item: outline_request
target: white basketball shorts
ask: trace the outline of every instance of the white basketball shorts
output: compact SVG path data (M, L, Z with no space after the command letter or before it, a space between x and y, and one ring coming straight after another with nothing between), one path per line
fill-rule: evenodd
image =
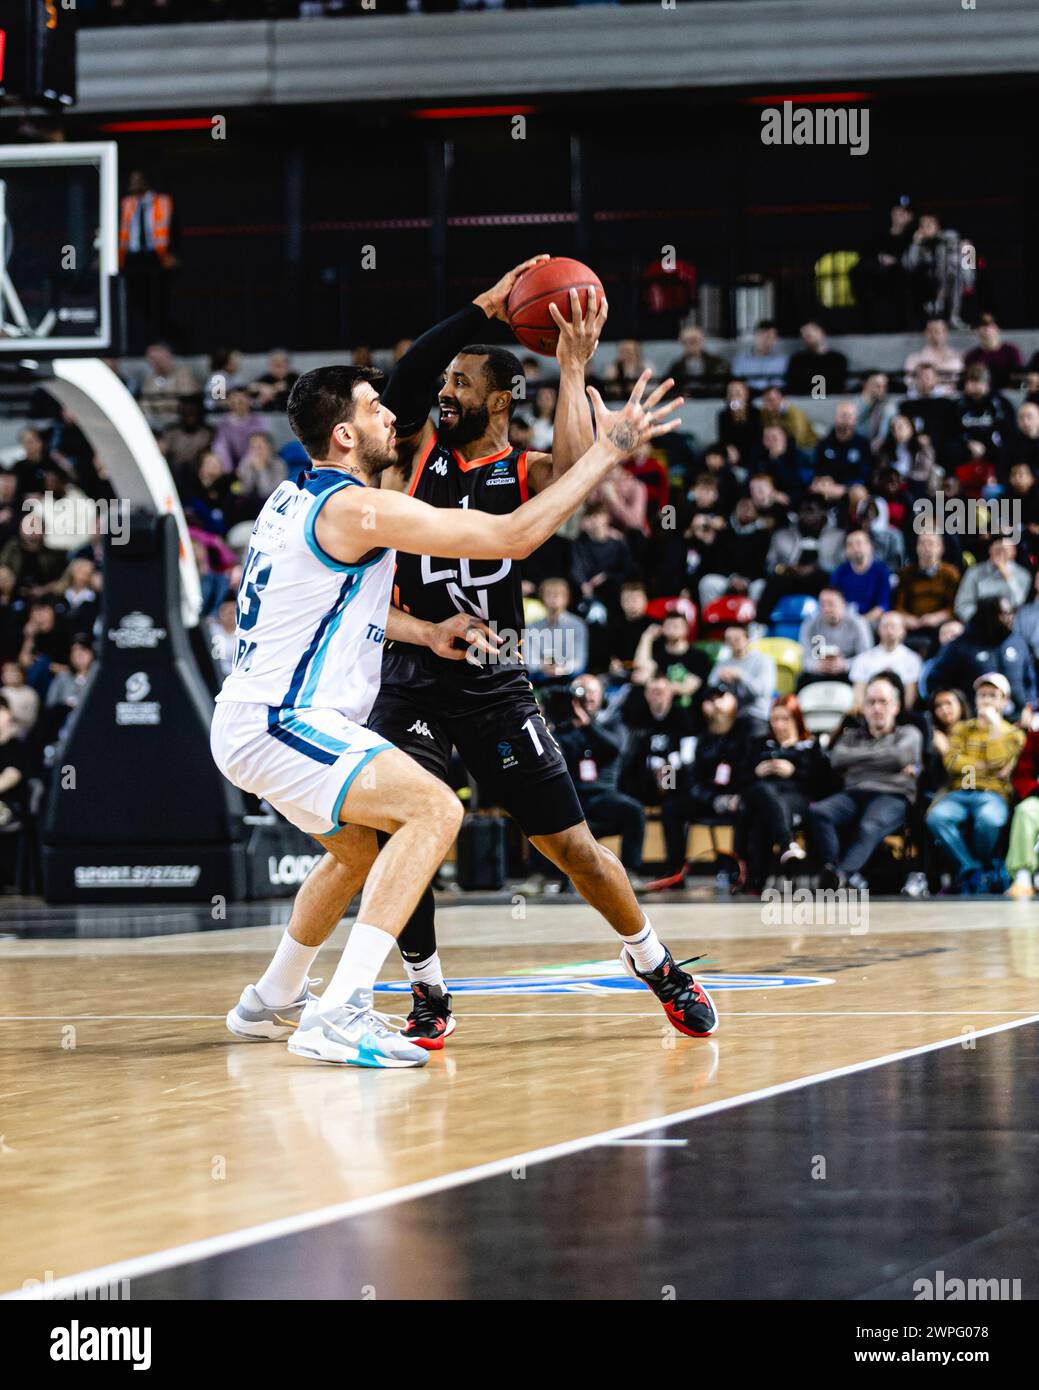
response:
M341 805L355 778L378 753L395 745L334 709L272 710L258 703L223 701L217 703L211 730L211 750L216 764L232 784L270 803L285 818L309 835L323 836L339 830Z

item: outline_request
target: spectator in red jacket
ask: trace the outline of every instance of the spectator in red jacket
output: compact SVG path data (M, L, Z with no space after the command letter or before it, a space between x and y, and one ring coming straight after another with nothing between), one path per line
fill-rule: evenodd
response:
M1022 361L1018 348L1012 344L1003 342L999 326L991 313L983 313L975 333L979 343L964 356L964 364L967 369L976 365L985 366L989 372L993 389L1000 392L1013 384L1012 378L1022 370Z
M1035 878L1039 868L1039 855L1036 848L1039 837L1039 730L1034 729L1029 732L1011 777L1012 787L1018 803L1013 811L1006 867L1013 881L1008 891L1009 897L1027 899L1035 895Z

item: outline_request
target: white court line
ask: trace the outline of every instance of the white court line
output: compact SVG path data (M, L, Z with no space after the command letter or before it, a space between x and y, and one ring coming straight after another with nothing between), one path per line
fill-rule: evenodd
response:
M604 1140L601 1146L622 1147L684 1147L688 1145L688 1139L655 1139L625 1138L619 1139Z
M103 1285L125 1277L131 1279L379 1210L526 1167L573 1155L621 1139L630 1138L831 1080L964 1043L963 1034L734 1096L670 1113L456 1171L397 1188L202 1239L57 1279L40 1289L8 1291L0 1295L0 1300L36 1301L73 1297L76 1290ZM1039 1021L1039 1013L973 1032L971 1041Z

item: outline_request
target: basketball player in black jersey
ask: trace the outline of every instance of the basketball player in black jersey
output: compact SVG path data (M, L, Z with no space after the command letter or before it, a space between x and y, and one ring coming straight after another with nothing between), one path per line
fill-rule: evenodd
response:
M399 553L382 674L382 686L368 724L444 781L453 745L476 782L482 804L501 806L513 816L536 847L571 878L576 888L625 940L621 955L626 968L655 991L675 1029L690 1036L707 1036L718 1025L713 1005L702 987L677 965L655 934L637 902L622 864L590 832L560 750L537 707L520 648L523 620L521 577L515 561L471 561ZM519 451L507 438L515 385L524 379L521 364L509 350L482 342L489 318L504 320L511 285L536 258L511 272L467 308L420 337L399 364L383 397L397 416L398 465L383 473L381 485L403 490L433 506L507 514L550 485L594 443L583 375L605 323L606 309L591 293L585 315L572 291L570 322L552 308L559 331L560 386L551 454ZM428 888L398 941L415 997L404 1035L427 1048L441 1048L455 1023L437 952L432 888ZM443 632L452 622L470 649L462 662L443 655ZM486 625L503 645L489 655ZM439 424L429 419L434 400L439 407Z

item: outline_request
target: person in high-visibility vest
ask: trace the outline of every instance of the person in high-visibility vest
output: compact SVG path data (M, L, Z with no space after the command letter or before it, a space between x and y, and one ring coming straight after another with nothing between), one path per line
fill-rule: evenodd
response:
M178 263L172 249L173 219L173 200L170 195L154 192L147 175L138 170L131 173L129 181L129 192L121 201L119 240L119 262L121 270L126 270L132 261L140 256L157 262L162 269L172 268Z
M127 195L121 201L119 235L119 265L124 277L127 295L129 351L140 351L146 341L170 335L168 312L170 273L180 265L176 250L176 224L174 204L171 195L154 191L147 175L140 169L130 173Z

